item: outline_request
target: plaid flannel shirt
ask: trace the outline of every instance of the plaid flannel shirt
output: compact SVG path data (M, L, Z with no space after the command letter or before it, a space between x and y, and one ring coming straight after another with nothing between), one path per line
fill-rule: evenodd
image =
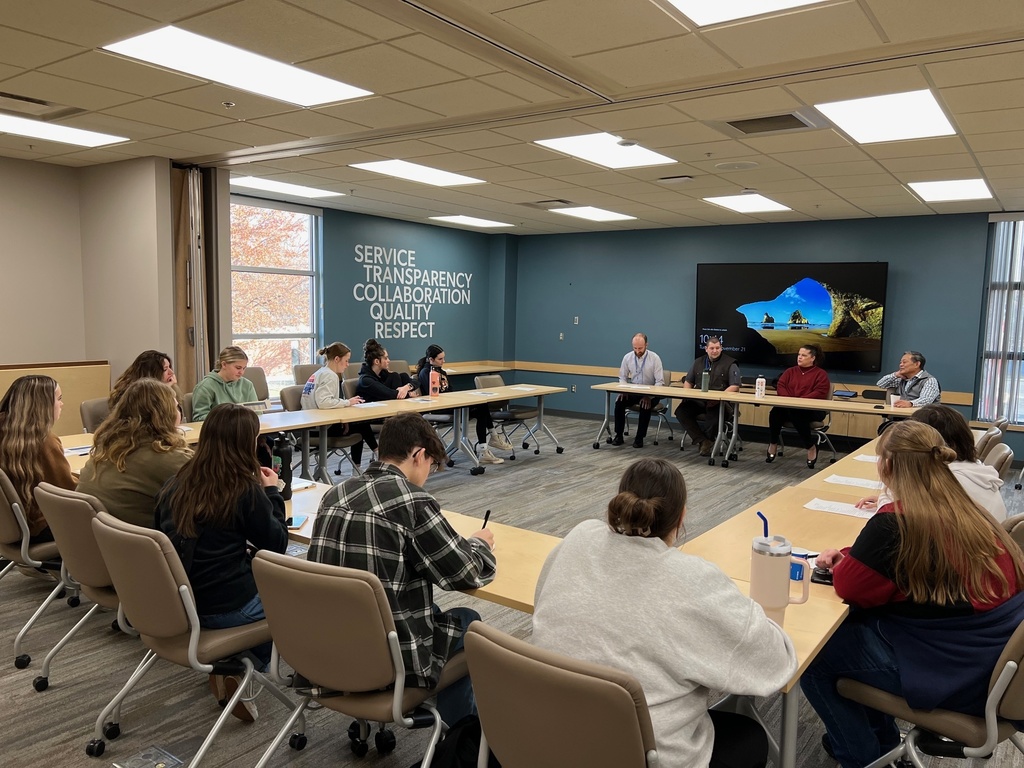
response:
M475 589L490 583L496 574L495 558L483 540L462 538L441 515L439 503L423 489L411 483L396 466L374 461L362 476L345 481L324 495L317 515L307 556L308 560L364 570L375 574L381 580L392 610L407 671L406 686L433 688L455 642L466 629L445 615L433 613L432 584L447 590Z

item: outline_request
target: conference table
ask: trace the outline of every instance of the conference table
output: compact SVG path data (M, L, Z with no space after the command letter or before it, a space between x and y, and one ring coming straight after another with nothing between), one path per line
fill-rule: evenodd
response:
M828 400L790 397L766 394L762 399L749 392L703 391L699 389L672 385L642 385L615 381L592 385L591 389L606 392L604 417L593 444L593 449L599 449L603 436L610 443L611 433L609 425L613 411L613 395L626 394L665 398L688 399L751 405L758 407L782 407L889 417L908 417L914 409L893 407L889 404L848 398L835 398ZM713 464L720 449L727 458L721 462L723 467L728 467L728 457L735 453L735 445L738 439L739 417L739 407L732 409L732 429L730 438L725 427L726 408L718 408L718 431L712 447L709 463Z
M544 420L544 396L567 391L564 387L527 384L515 384L481 390L468 390L444 393L436 397L419 397L376 402L335 409L305 409L297 411L277 411L260 414L260 433L300 432L301 478L311 479L309 460L310 430L319 430L318 465L317 479L329 483L326 467L329 450L327 431L331 425L380 420L400 413L411 412L423 413L450 409L453 413L453 445L467 457L471 465L471 474L478 475L484 472L468 434L469 411L471 406L533 397L537 399L537 417L531 428L535 435L544 435L554 443L557 453L562 453L564 449ZM90 432L60 437L73 473L79 473L87 460L93 436ZM193 444L199 441L203 422L190 422L181 426L187 443Z

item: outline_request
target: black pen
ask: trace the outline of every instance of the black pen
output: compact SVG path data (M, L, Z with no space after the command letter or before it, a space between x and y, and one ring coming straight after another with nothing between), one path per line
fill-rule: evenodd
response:
M491 512L492 511L488 509L485 513L483 520L482 528L486 528Z

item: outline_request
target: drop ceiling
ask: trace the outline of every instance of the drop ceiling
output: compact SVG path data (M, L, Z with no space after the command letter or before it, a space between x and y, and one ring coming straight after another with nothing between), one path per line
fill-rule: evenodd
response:
M519 234L1024 210L1024 2L1010 0L840 0L698 29L664 0L233 0L0 0L0 93L50 104L53 122L129 137L131 142L90 150L0 133L0 156L78 167L149 155L344 193L315 205L415 221L455 213L506 222ZM372 96L309 110L101 52L99 47L170 24L370 90ZM926 88L932 91L956 130L955 136L859 146L830 125L745 137L727 123L809 110L819 103ZM679 161L672 165L614 171L540 147L534 140L608 131ZM487 184L442 189L353 169L349 164L398 158L481 179ZM981 177L993 192L993 200L925 204L906 189L907 182ZM751 188L793 210L768 214L739 214L707 204L701 198L734 194ZM635 216L634 221L597 224L552 213L537 203L555 199ZM663 183L659 178L692 176L690 181Z

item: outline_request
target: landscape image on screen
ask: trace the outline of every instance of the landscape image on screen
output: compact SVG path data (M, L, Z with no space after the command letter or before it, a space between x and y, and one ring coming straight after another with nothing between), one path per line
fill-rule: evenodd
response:
M795 355L801 346L817 344L825 354L824 366L827 370L880 371L887 272L887 264L879 262L862 263L750 264L698 264L697 297L697 349L699 353L708 336L719 335L726 351L740 362L786 367L795 363Z

